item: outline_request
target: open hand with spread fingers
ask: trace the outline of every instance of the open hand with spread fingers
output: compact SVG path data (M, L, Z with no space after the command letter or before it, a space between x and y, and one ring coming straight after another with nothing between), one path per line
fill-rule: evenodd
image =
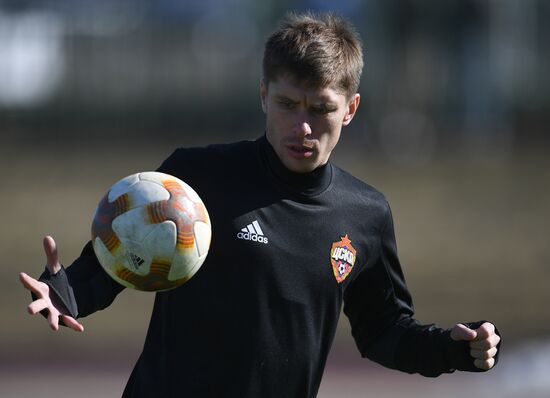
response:
M58 331L60 322L66 326L81 333L84 328L76 319L66 313L63 305L59 301L48 285L22 272L20 275L20 280L24 287L35 295L36 299L28 305L27 309L30 314L34 315L44 310L48 312L47 319L52 330ZM56 244L52 237L46 236L43 241L43 244L47 260L46 266L50 273L55 274L61 270Z

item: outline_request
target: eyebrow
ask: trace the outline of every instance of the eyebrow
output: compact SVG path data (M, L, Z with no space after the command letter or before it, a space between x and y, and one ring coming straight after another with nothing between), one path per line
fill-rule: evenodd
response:
M293 99L286 95L282 94L274 94L274 98L277 100L285 100L295 102L300 102L298 101Z
M317 107L321 107L329 109L334 109L338 107L338 104L328 98L320 98L319 101L315 101L311 103L310 102L310 106ZM289 101L295 103L299 103L300 101L292 98L287 95L283 94L274 94L274 99L279 101L282 100Z
M321 107L329 109L337 108L338 106L336 103L328 101L322 101L320 102L316 102L311 104L311 106L317 107Z

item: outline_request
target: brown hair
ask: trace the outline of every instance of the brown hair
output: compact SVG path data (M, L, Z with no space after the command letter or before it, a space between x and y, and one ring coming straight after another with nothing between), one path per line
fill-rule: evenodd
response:
M310 12L302 14L289 13L278 28L268 39L265 45L263 63L263 78L266 85L283 75L291 77L296 83L309 87L321 88L330 87L342 92L349 98L357 92L363 66L361 43L358 33L350 23L332 13L316 14Z

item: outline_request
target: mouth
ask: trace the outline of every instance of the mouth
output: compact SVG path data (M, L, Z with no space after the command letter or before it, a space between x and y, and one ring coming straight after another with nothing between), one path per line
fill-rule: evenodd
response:
M303 159L308 158L312 156L314 152L312 144L290 144L286 145L287 150L291 157L298 159Z

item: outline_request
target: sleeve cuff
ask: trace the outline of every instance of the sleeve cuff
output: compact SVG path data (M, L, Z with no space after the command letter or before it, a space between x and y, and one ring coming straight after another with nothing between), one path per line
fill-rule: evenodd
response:
M454 370L473 372L486 372L487 370L478 368L474 364L475 359L470 354L469 342L465 341L454 341L450 336L450 328L446 333L449 343L447 347L447 356L451 365ZM501 335L495 325L495 332L501 339L497 346L497 355L494 357L495 361L494 365L491 369L495 367L499 360L501 343L502 339ZM479 321L477 322L461 323L471 329L477 329L484 323L489 321Z
M47 267L39 279L42 282L46 283L55 294L55 298L65 311L69 315L74 318L77 318L78 314L78 309L73 290L70 284L64 267L61 265L61 270L54 274L51 273Z

